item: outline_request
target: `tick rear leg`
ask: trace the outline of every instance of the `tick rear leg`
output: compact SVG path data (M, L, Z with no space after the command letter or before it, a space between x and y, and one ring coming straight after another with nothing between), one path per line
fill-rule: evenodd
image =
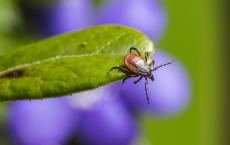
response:
M145 79L145 89L147 101L148 105L150 102L148 94L148 80L146 76Z
M112 71L114 69L118 69L126 73L129 73L129 70L123 66L115 66L117 67L113 67L109 70Z
M135 50L138 54L140 57L141 55L138 49L134 47L131 47L129 51L130 51L131 54L132 50Z
M128 76L122 80L123 85L124 84L126 80L133 77L138 77L135 75L130 75Z
M142 75L138 80L134 81L134 84L138 83L143 77Z

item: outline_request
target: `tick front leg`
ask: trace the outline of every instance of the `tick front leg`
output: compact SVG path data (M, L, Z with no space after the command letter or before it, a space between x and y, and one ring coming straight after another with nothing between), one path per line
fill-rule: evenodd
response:
M138 83L143 77L142 75L138 80L134 81L134 84Z
M148 105L150 102L148 94L148 80L146 76L145 79L145 89L147 101Z
M147 52L145 52L145 59L146 63L149 55L149 53Z
M138 54L140 57L141 55L138 49L134 47L132 47L130 48L130 52L131 54L132 50L135 50Z
M155 61L153 60L147 65L150 67L154 66Z
M128 76L122 80L123 85L124 84L126 80L133 77L138 77L135 75L130 75Z
M173 63L175 62L173 61L163 64L162 64L158 66L157 66L150 71L155 71L160 68Z

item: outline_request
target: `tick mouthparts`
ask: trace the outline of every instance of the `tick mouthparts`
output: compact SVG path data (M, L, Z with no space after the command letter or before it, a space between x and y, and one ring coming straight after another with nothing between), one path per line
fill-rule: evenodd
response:
M154 77L152 75L150 79L153 81L154 81Z

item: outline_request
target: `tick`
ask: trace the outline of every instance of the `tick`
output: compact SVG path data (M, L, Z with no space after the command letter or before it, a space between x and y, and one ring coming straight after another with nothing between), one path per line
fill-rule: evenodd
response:
M148 59L149 53L145 52L145 56L143 58L141 55L138 49L134 47L131 47L129 50L129 54L127 54L124 58L124 65L120 66L112 67L111 70L116 69L118 69L122 71L127 75L126 78L124 78L122 82L124 83L127 79L134 77L140 77L133 83L135 84L142 80L143 77L145 80L145 90L147 102L148 104L150 103L149 99L148 90L148 79L151 79L149 80L154 81L154 77L152 72L158 69L159 68L170 64L174 62L173 61L154 67L153 68L154 64L155 61L153 60L152 59L150 63L148 63ZM132 51L136 51L136 54L133 54Z

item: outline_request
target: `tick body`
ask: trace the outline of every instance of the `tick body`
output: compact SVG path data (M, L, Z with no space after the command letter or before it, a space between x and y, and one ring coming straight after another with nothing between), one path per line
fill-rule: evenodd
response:
M145 55L143 58L137 48L131 47L129 50L129 54L127 54L124 58L124 65L111 68L111 70L116 69L118 69L122 71L126 74L127 74L127 77L123 79L123 84L128 78L135 77L139 77L135 82L134 80L134 84L138 83L142 78L145 78L145 88L146 96L148 104L149 104L148 87L148 79L151 79L149 80L154 81L154 77L152 73L154 71L163 66L173 63L174 62L169 62L161 65L154 68L152 68L154 65L154 60L152 60L149 64L148 61L148 53L145 53ZM134 55L132 52L133 50L137 52Z
M131 72L136 75L140 75L143 76L148 74L149 72L150 74L150 69L146 62L145 62L143 58L142 59L139 55L133 54L129 54L125 56L124 61L125 67Z

